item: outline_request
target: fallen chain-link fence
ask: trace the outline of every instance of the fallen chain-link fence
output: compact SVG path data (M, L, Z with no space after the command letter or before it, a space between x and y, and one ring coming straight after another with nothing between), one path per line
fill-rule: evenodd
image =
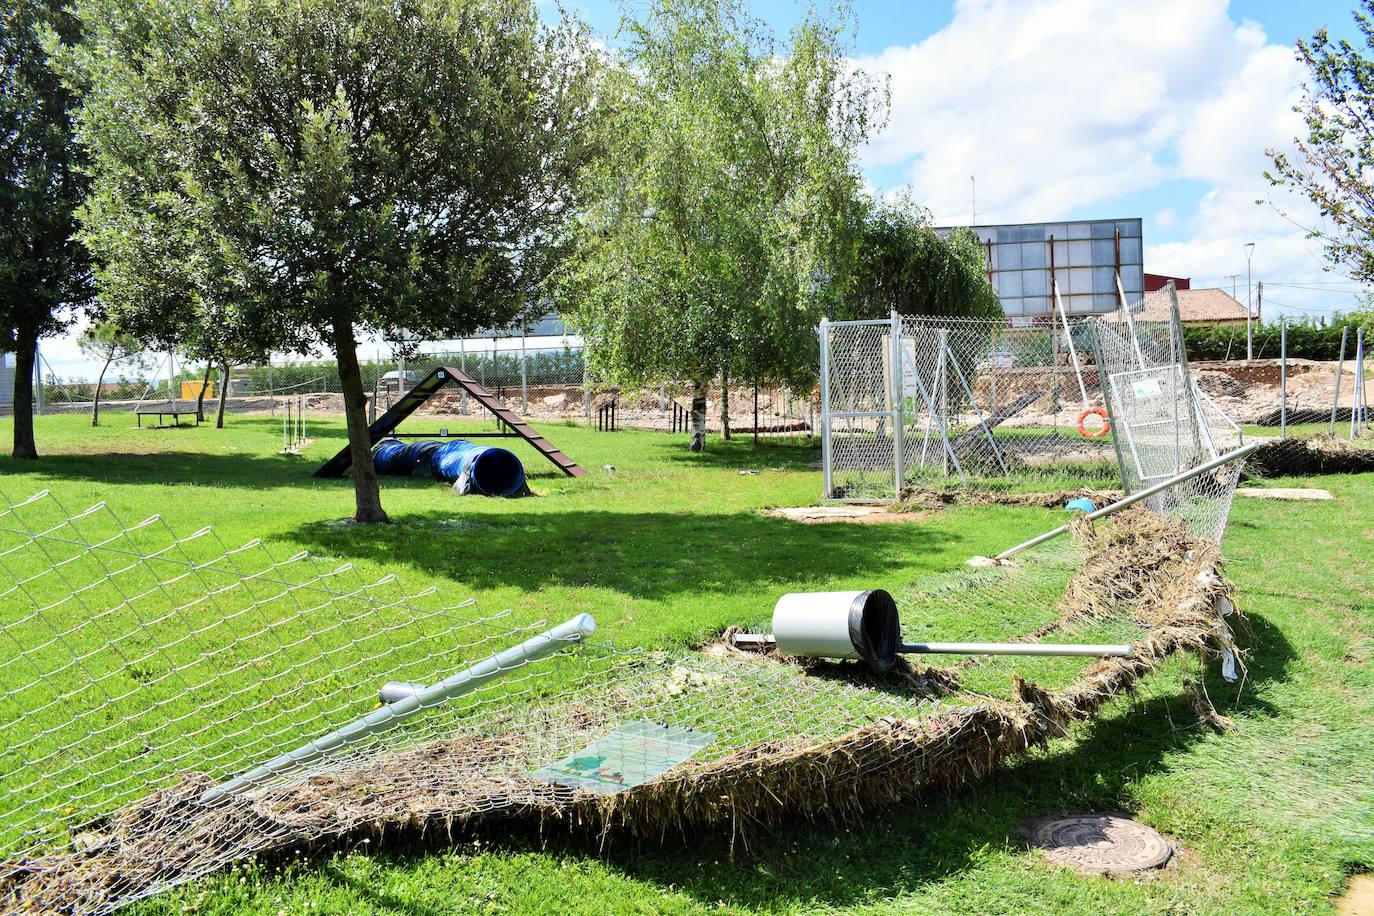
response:
M859 665L742 652L729 637L696 652L616 648L579 615L551 631L406 590L391 577L370 583L350 567L299 554L283 558L259 541L230 549L208 528L183 536L155 516L130 525L103 504L75 512L48 491L0 508L0 593L14 612L0 628L9 652L0 669L0 908L101 913L251 856L272 855L334 837L523 817L602 835L623 831L660 838L709 825L740 833L796 815L832 818L979 777L1013 754L1060 735L1181 650L1234 659L1212 513L1189 511L1195 493L1213 507L1227 503L1238 471L1233 461L1158 510L1139 506L1096 520L1078 519L1066 536L1047 538L1006 559L935 575L898 593L904 640L977 639L1129 643L1129 658L979 658L934 666L927 655L880 676Z

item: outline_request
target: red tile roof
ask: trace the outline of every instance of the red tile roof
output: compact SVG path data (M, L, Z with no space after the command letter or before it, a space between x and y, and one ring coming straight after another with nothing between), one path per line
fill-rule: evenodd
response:
M1246 306L1218 287L1197 289L1181 289L1177 291L1181 322L1188 323L1235 321L1245 321ZM1167 291L1163 289L1145 294L1143 311L1136 314L1137 319L1168 321L1170 316L1170 306Z

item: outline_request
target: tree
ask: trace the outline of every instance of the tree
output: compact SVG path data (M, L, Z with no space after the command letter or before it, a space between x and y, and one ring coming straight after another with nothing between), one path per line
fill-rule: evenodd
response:
M95 389L91 426L98 426L100 402L105 376L112 363L140 354L146 349L143 343L135 337L125 332L114 322L107 319L91 325L78 337L78 345L82 351L91 357L104 360Z
M973 231L960 228L941 238L932 228L928 215L904 194L889 202L875 202L860 231L861 241L845 318L887 318L893 311L905 316L930 315L1000 318L1004 315L1000 300L987 278L986 255Z
M1309 237L1323 240L1329 263L1349 269L1351 278L1365 282L1374 281L1374 61L1367 53L1374 50L1374 0L1362 0L1354 18L1363 37L1362 49L1343 39L1333 43L1324 27L1309 41L1297 41L1297 57L1310 71L1301 102L1293 109L1304 117L1307 138L1295 138L1296 158L1275 149L1266 150L1274 165L1264 176L1275 186L1287 187L1309 198L1317 207L1326 228L1309 230Z
M90 86L79 124L95 165L95 191L86 213L87 237L102 261L102 291L116 300L111 312L155 320L158 298L191 308L199 324L218 311L262 349L305 352L322 343L338 357L355 481L357 521L386 521L372 463L357 345L360 336L453 337L510 324L531 310L537 290L565 248L564 224L576 206L576 178L588 156L595 57L584 30L568 22L546 28L529 0L155 0L135 5L116 0L86 0L81 10L96 35L70 56L74 79ZM148 290L150 277L167 279L167 291Z
M13 457L37 458L33 426L33 383L38 340L62 332L91 295L88 252L73 238L77 230L75 212L87 190L82 154L73 139L72 113L77 101L52 68L42 37L51 30L63 41L75 41L80 25L60 0L14 0L2 15L0 31L0 349L15 353Z
M885 98L877 85L846 59L842 26L808 15L781 48L764 25L744 14L734 0L654 0L642 21L627 21L628 47L601 87L608 153L588 175L588 204L577 224L577 255L554 292L570 322L587 340L589 362L597 374L624 385L687 378L693 385L691 449L704 449L707 386L716 375L748 379L793 377L815 372L815 323L839 298L849 266L853 207L859 183L853 151L878 121Z

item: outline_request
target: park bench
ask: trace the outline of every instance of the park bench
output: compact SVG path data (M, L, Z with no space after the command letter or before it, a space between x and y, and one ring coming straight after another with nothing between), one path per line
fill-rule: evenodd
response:
M146 416L158 416L158 427L164 426L163 417L172 415L175 426L180 427L179 418L183 415L190 415L196 417L196 425L199 425L199 416L194 406L183 406L179 404L169 404L160 406L143 406L135 410L138 428L142 428L142 419Z

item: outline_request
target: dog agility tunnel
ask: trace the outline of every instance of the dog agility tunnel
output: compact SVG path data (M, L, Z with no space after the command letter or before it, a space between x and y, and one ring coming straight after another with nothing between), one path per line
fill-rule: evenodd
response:
M374 465L378 474L393 476L429 476L436 479L456 483L459 492L508 497L519 495L525 488L525 474L522 463L513 453L505 449L477 444L467 440L455 439L443 441L427 440L405 443L395 439L384 439L373 450Z

